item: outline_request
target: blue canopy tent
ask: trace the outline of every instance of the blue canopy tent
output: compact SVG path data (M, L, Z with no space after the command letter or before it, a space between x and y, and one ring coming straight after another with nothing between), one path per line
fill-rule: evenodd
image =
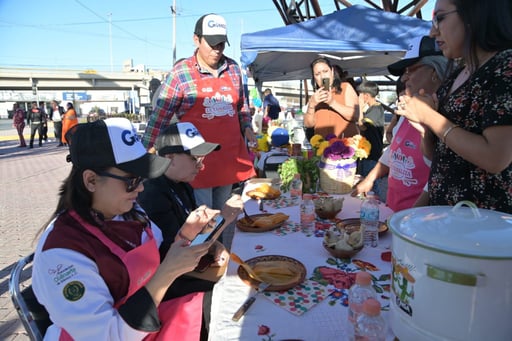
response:
M432 22L358 5L354 5L345 9L307 21L292 25L241 35L241 60L243 67L247 69L257 84L267 81L294 80L307 79L311 77L309 66L312 60L320 56L325 56L348 72L350 76L373 75L388 75L387 66L403 57L409 43L414 37L429 34Z

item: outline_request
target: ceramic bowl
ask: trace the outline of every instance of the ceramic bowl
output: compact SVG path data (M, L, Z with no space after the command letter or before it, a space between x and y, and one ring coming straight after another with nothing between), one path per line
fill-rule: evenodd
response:
M338 258L351 258L361 251L364 247L364 245L352 250L343 250L335 249L334 247L330 247L324 242L326 241L322 241L323 246L333 257Z
M322 219L334 219L338 213L342 210L344 198L324 197L320 197L314 200L315 208L315 212L318 217Z

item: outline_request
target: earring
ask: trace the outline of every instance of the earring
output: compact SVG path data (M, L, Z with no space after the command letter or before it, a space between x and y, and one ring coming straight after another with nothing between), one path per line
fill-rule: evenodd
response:
M438 80L436 76L434 74L432 77L432 81L435 82Z

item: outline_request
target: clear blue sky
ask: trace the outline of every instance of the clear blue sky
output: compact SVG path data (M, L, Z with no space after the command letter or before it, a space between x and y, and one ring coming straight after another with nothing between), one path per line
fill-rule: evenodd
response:
M0 0L0 37L1 44L0 67L32 68L89 69L100 71L110 71L112 58L113 71L120 71L124 60L132 58L134 65L144 64L149 68L167 70L172 65L173 36L172 32L173 22L171 7L173 0L144 0L140 1L120 0ZM244 0L176 0L176 46L177 58L190 56L194 49L192 39L195 22L201 15L212 12L224 16L228 25L228 35L231 45L226 47L225 54L237 60L240 58L240 34L283 26L283 22L271 0L254 1L248 2ZM335 10L334 0L319 0L323 13L327 14ZM422 12L424 19L430 19L432 8L436 1L430 0ZM364 1L351 1L352 4L365 4ZM402 0L400 5L404 6L410 0ZM111 13L112 25L108 24Z

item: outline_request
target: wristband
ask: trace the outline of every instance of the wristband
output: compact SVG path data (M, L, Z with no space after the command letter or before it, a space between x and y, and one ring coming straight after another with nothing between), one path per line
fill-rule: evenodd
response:
M452 125L446 129L442 136L442 141L445 145L446 143L446 139L450 132L454 129L460 127L456 124L454 124Z

